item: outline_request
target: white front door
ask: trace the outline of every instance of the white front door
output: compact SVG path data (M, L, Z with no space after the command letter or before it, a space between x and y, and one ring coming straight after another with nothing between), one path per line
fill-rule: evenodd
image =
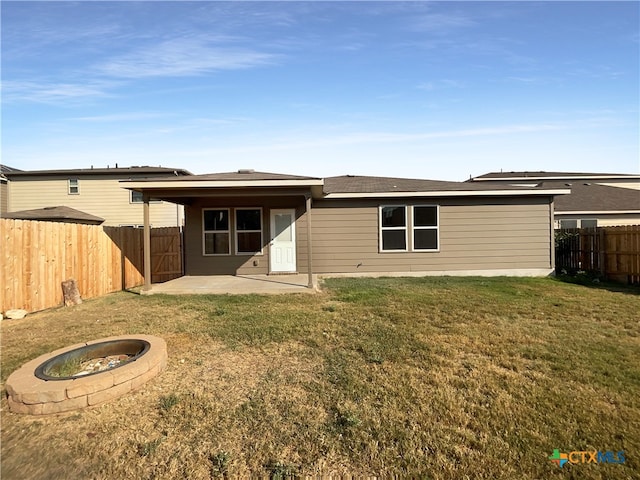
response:
M295 228L295 209L275 209L270 212L271 239L270 246L270 271L275 273L296 271L296 251Z

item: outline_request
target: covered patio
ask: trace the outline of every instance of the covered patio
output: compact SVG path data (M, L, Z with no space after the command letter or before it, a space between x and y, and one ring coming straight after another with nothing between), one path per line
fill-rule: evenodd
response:
M129 180L121 181L122 187L142 193L144 226L144 292L149 293L280 293L302 289L313 290L315 285L313 270L311 200L322 196L323 180L318 178L257 172L247 169L229 173ZM185 222L182 245L185 277L159 285L151 283L150 220L150 204L153 200L182 204L185 208Z
M313 288L309 288L308 274L296 274L294 275L222 275L200 276L185 276L159 284L152 284L148 289L143 289L141 293L146 295L161 294L177 295L182 294L263 294L307 293L314 293L318 291L317 276L313 276Z

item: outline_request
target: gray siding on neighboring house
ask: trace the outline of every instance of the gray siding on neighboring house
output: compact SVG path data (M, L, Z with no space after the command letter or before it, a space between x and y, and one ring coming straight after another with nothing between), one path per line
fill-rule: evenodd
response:
M143 208L142 203L131 203L130 191L123 188L119 182L123 177L122 175L106 176L77 175L71 174L69 178L78 178L79 194L68 194L68 178L48 176L22 178L17 177L11 181L11 211L17 211L28 210L52 206L65 206L77 209L105 219L104 226L133 225L143 225ZM177 226L182 224L183 214L183 207L167 202L152 202L150 207L151 223L153 227Z
M432 199L346 200L314 200L311 214L312 229L313 272L320 274L358 273L470 271L544 269L552 269L551 216L549 198L515 198L486 199ZM303 197L228 197L196 199L186 210L185 245L185 271L187 275L242 274L268 274L269 270L270 208L296 208L297 271L307 273L307 228ZM263 255L203 256L202 209L211 207L263 207ZM379 209L380 205L439 205L439 252L379 252Z
M328 274L332 273L407 272L537 269L551 269L551 233L550 206L547 198L495 199L491 200L484 199L420 200L367 200L315 201L312 213L313 263L314 273ZM440 205L440 247L438 252L379 252L379 205L410 205Z

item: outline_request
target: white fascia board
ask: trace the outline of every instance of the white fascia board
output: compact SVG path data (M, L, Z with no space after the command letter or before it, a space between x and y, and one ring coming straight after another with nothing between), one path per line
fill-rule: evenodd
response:
M396 198L419 197L456 197L487 196L526 196L535 195L539 196L562 195L571 193L570 189L555 189L551 190L497 190L475 191L445 191L423 192L391 192L369 193L331 193L324 196L325 199L345 199L368 198Z
M554 212L555 216L570 215L602 215L623 214L640 214L640 210L628 210L606 211L558 211L557 208Z
M204 180L200 181L170 181L166 182L160 181L134 181L124 180L120 182L123 188L136 190L155 189L164 189L168 190L175 189L181 189L228 188L274 187L296 187L323 186L325 183L321 180L267 180L245 181L241 182L237 181L208 181Z
M539 181L558 180L568 181L577 180L606 180L610 179L627 180L638 179L640 176L632 175L576 175L574 176L543 176L513 177L496 177L474 178L471 181L512 181L529 182L535 180Z

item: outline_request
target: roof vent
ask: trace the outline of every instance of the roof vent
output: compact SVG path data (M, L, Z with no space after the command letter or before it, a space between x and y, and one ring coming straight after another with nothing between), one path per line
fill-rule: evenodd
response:
M239 169L238 172L238 174L250 174L255 173L255 170L253 169Z

